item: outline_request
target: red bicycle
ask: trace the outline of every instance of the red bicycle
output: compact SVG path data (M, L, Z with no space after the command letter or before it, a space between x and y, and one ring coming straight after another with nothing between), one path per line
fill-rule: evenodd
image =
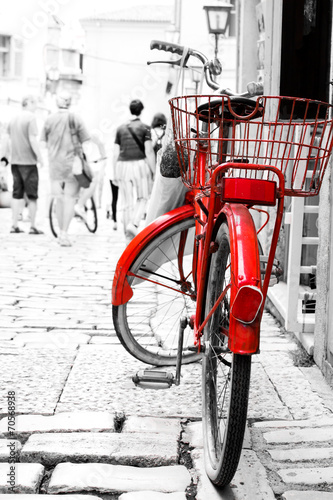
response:
M185 205L160 217L142 231L128 246L118 262L113 283L113 316L116 332L124 347L136 358L156 366L177 365L176 378L164 371L149 369L137 375L136 382L142 385L148 383L168 386L180 382L180 364L202 360L203 429L206 470L212 482L221 487L229 483L236 472L242 448L247 416L252 355L259 353L260 324L269 284L278 279L280 268L274 259L283 213L284 196L313 196L318 194L331 153L333 142L332 107L326 103L302 98L261 96L254 99L224 91L222 95L199 95L175 97L170 100L174 139L183 182L191 190ZM188 48L185 57L183 46L154 41L151 47L180 54L184 67L190 55L198 58L203 64L207 83L216 91L219 87L212 78L211 67L205 55ZM268 256L261 255L258 236L274 211L274 224ZM252 215L255 210L267 219L257 230ZM258 90L257 85L249 84L253 96Z

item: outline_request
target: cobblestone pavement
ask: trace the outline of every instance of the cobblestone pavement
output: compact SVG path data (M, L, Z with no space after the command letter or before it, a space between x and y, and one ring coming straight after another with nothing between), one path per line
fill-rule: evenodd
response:
M144 390L134 387L131 375L142 368L142 364L126 353L117 340L112 324L110 298L112 279L116 263L125 245L121 230L114 231L101 212L98 232L92 236L78 221L73 224L73 247L59 247L44 221L45 235L9 234L10 210L1 209L0 214L1 273L0 292L0 414L0 492L5 499L13 480L15 493L33 500L36 494L47 494L51 497L61 493L79 500L89 500L94 497L127 500L213 500L217 499L230 500L333 500L333 394L316 366L294 366L299 349L294 340L282 331L271 316L265 313L262 331L261 352L253 361L248 427L239 469L229 489L218 492L204 474L201 428L201 381L200 364L183 367L181 386L162 391ZM15 392L15 422L7 418L13 401L7 397ZM22 223L22 227L28 230L28 223Z

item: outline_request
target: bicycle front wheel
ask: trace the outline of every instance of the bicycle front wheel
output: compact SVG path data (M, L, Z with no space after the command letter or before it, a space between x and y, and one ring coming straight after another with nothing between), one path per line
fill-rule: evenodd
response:
M206 315L210 310L224 291L224 297L204 329L204 347L202 387L203 407L203 428L206 472L213 483L222 488L230 483L237 469L241 453L246 423L249 392L251 364L251 356L234 354L228 350L229 319L230 311L230 297L232 284L231 277L233 273L228 225L224 222L219 229L216 239L218 246L217 252L212 255L206 292Z
M85 217L84 221L87 228L91 233L95 233L97 229L98 225L98 221L96 205L93 197L90 197L85 204L84 208L85 212Z
M183 316L190 318L195 312L196 306L192 272L193 250L195 227L195 221L192 216L173 225L160 233L143 248L130 267L127 276L127 280L133 291L133 296L127 303L117 306L113 306L113 320L117 335L124 347L135 357L143 362L157 366L170 366L176 364L180 320ZM186 347L193 346L193 330L188 326L184 333L183 364L198 360L202 356L192 352L186 351Z

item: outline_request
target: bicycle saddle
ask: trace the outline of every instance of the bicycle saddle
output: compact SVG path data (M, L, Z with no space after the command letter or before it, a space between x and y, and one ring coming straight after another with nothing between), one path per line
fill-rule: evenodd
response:
M217 96L198 106L197 111L199 120L206 122L212 122L216 120L230 120L234 121L235 119L240 121L245 120L250 120L258 118L263 115L264 107L259 102L245 97L230 96Z

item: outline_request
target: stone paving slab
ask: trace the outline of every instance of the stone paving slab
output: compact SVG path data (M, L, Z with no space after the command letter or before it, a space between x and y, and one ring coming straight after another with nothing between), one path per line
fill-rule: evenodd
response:
M0 493L8 493L11 486L14 488L14 492L23 493L36 493L40 485L44 471L44 467L40 464L34 464L18 463L14 464L4 463L0 463ZM8 480L13 482L8 484Z
M201 421L197 422L191 422L187 423L185 430L182 436L182 442L189 444L192 448L203 448L203 431L202 427L203 425ZM243 446L244 449L252 449L252 442L249 428L250 427L246 426L244 437Z
M322 442L326 443L333 440L333 427L325 427L312 429L310 433L308 428L306 429L279 430L268 432L263 434L265 441L269 444L288 444L301 443Z
M184 492L191 483L191 477L186 467L180 465L150 468L139 468L137 467L90 463L86 464L79 464L63 463L56 466L52 474L48 489L48 493L64 493L85 491L86 492L95 491L99 493L142 491L175 492Z
M130 432L131 433L135 432L146 433L152 433L156 432L166 435L175 436L179 437L182 429L181 424L179 419L162 418L150 417L139 417L134 415L128 417L125 421L122 429L122 433Z
M182 492L168 493L162 493L154 491L143 491L141 492L135 492L125 493L119 496L119 500L186 500L186 494Z
M146 365L130 356L121 345L87 345L81 347L57 407L57 411L70 411L91 409L113 413L122 412L127 416L135 415L140 416L165 417L201 417L201 367L199 363L182 367L182 378L180 386L173 386L169 389L156 391L148 389L144 390L135 386L132 380L132 376ZM169 370L174 372L174 367Z
M69 494L62 497L67 500L95 500L102 497L100 497L93 495L82 495L78 494L72 495ZM24 494L16 493L15 500L41 500L41 498L40 494ZM13 500L12 494L1 494L0 499L3 500ZM59 496L57 495L48 495L46 500L59 500Z
M317 460L322 460L329 461L331 464L333 460L333 447L327 448L297 448L293 447L292 449L271 449L267 450L273 460L277 461L296 462L303 462Z
M71 370L76 355L74 350L58 349L48 350L46 349L28 349L23 348L15 350L15 360L13 363L13 356L6 355L5 353L0 353L0 363L1 367L0 376L0 413L7 414L7 392L14 389L16 393L16 413L29 413L52 414L61 395L66 380Z
M17 462L18 453L19 453L22 447L20 441L13 439L0 439L0 462L8 461L9 458L15 462Z
M178 436L165 435L156 433L125 433L82 433L72 432L74 433L48 434L33 434L24 445L20 457L21 462L38 462L50 466L66 461L79 462L97 462L144 467L150 467L176 464L178 460Z
M324 483L329 486L333 485L333 467L310 467L305 467L301 468L297 468L279 469L277 472L286 484L295 484L311 486Z
M191 453L194 460L195 468L198 474L198 488L196 500L275 500L275 496L270 486L267 478L265 469L257 457L256 453L250 450L244 450L242 454L238 469L230 485L222 490L215 487L210 481L205 472L203 452L197 450Z
M302 491L293 490L285 492L282 496L282 499L285 500L333 500L333 492L313 491Z
M305 428L314 427L312 428L322 427L333 426L333 417L326 417L322 418L313 419L305 420L285 420L277 421L279 420L270 421L272 420L257 422L253 423L253 427L258 428L287 428L296 427Z
M312 390L310 382L304 378L304 375L300 368L294 366L291 356L287 354L266 353L259 357L266 373L278 396L289 411L293 419L303 419L319 417L331 414L330 409L326 407L325 400Z
M109 432L114 430L114 415L106 412L96 412L82 411L84 412L60 413L48 416L38 415L20 415L16 416L15 425L15 435L18 437L26 436L27 434L48 432L99 431L103 431L108 430ZM6 436L8 431L8 421L7 417L0 420L0 436Z

